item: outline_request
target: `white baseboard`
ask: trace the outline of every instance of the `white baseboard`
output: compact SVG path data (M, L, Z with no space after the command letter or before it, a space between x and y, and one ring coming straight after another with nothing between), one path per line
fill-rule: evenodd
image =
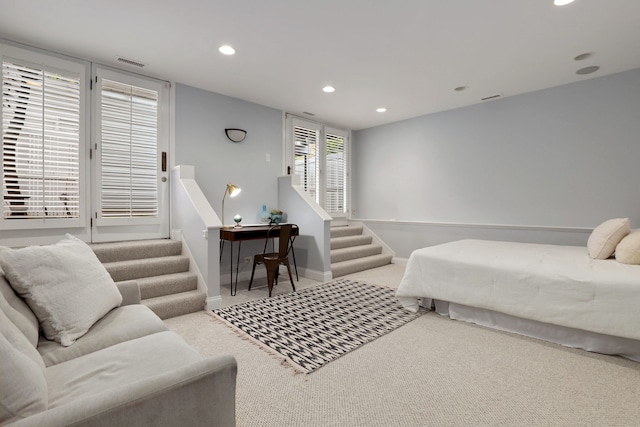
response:
M315 270L303 268L298 269L300 275L307 278L321 282L326 282L331 280L332 276L331 271L323 272Z
M260 265L256 269L254 276L254 280L267 279L266 271L264 267ZM237 282L249 281L251 277L251 270L239 271L237 279ZM226 285L228 286L231 282L231 275L228 270L225 272L220 274L220 281L221 285ZM234 283L236 280L236 272L234 267L233 275Z
M406 266L408 259L406 258L397 257L393 257L392 259L392 263L395 264Z
M216 296L214 297L207 297L206 302L206 310L208 311L217 309L222 308L222 297L220 296Z
M325 272L299 267L298 268L298 276L308 278L323 283L331 280L332 278L331 271ZM255 271L254 280L266 280L266 271L263 266L259 266ZM246 270L244 271L239 271L238 276L238 282L249 281L251 276L251 270ZM228 286L230 283L230 274L228 271L221 274L221 283ZM280 274L286 274L286 268L282 267L281 268ZM292 265L292 274L295 279L295 271ZM236 273L234 268L233 276L235 281L235 277Z

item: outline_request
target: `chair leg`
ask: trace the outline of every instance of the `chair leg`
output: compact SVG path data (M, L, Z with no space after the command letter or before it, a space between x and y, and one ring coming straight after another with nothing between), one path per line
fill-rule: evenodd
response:
M296 280L300 281L299 280L298 272L297 268L297 265L295 257L295 252L292 244L291 248L291 252L293 259L294 267L296 275Z
M269 293L269 297L271 297L273 287L276 276L276 271L279 264L279 260L275 259L264 259L264 264L266 268L267 272L268 288Z
M292 276L290 265L288 258L284 258L284 260L283 261L287 268L288 273L292 287L292 288L295 293L295 285Z
M252 272L248 288L249 292L251 289L252 284L254 277L255 270L257 263L255 257L254 259L252 270Z

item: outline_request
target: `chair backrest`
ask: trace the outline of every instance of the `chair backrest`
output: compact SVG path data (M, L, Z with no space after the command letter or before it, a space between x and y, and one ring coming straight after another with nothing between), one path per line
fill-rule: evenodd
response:
M288 255L289 243L291 235L292 224L285 224L283 225L278 225L270 227L267 234L267 242L265 242L265 252L266 250L267 243L270 238L276 237L274 230L279 229L279 249L278 254L280 258L284 258Z

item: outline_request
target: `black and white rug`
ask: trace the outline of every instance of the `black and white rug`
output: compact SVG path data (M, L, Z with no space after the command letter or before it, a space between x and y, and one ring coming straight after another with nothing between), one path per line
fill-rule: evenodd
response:
M310 373L345 354L389 332L422 315L425 311L414 313L406 311L397 300L393 289L345 279L338 279L311 288L214 310L214 316L236 329L240 336L249 337L262 348L280 357L301 372Z

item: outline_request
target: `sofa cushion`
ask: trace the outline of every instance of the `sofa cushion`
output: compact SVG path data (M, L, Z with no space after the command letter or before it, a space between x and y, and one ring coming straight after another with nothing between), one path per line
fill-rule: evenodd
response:
M68 346L72 345L77 338L85 334L94 323L112 309L120 305L122 301L122 297L107 271L87 244L68 234L67 237L54 245L42 246L34 246L18 249L0 247L0 265L14 290L25 300L38 319L44 333L47 338Z
M47 409L48 393L44 372L44 365L36 350L22 333L1 310L0 312L0 376L1 380L0 389L0 426L18 419L24 418Z
M116 344L144 336L168 330L166 326L162 320L146 306L138 304L119 307L114 309L93 325L85 335L76 341L73 346L65 347L53 341L47 340L42 336L38 345L38 350L46 365L49 366L67 361Z
M35 349L39 336L39 328L38 321L35 315L23 300L17 295L4 276L4 272L0 268L0 308L6 315L20 330L32 345Z
M43 360L38 351L32 345L16 325L8 318L4 312L0 311L0 332L9 342L15 348L34 362L42 371L46 368ZM4 359L0 359L0 363L2 363Z
M590 257L594 259L607 259L614 253L616 246L630 231L630 222L628 218L614 218L606 221L597 226L592 232L588 239L587 246Z
M54 408L82 397L97 397L106 390L135 383L162 373L177 369L190 363L204 359L201 355L191 347L175 332L165 331L121 343L47 368L46 377L49 388L49 407Z

